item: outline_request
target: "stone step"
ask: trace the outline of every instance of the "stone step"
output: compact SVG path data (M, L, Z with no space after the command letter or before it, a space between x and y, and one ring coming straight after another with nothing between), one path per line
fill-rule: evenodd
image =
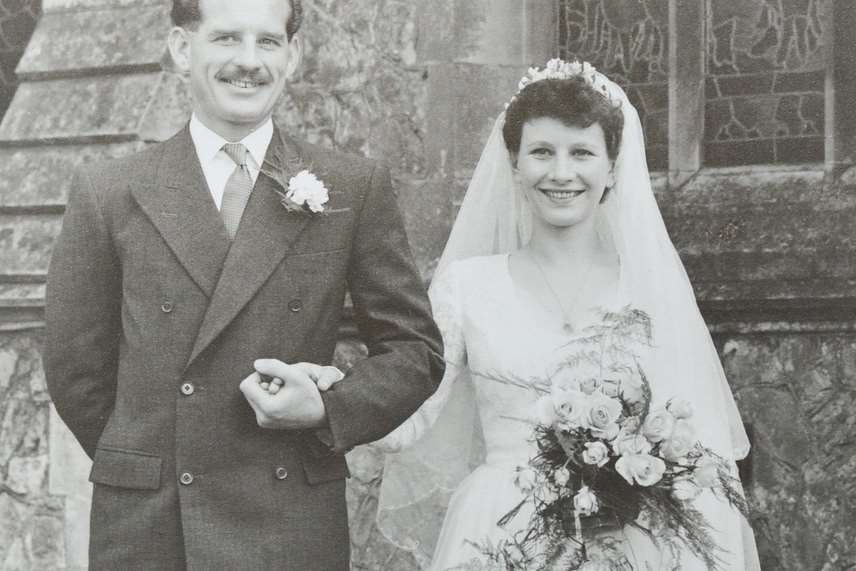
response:
M166 39L170 26L169 7L166 3L150 5L98 6L94 9L74 12L62 11L47 12L41 17L16 71L20 80L25 82L31 80L86 75L95 70L103 71L107 69L127 71L136 68L158 71L165 53Z

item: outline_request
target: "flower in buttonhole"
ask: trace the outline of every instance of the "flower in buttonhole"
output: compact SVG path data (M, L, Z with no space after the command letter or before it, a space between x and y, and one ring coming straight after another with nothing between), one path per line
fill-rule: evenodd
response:
M514 481L516 486L525 493L533 491L537 483L538 477L537 473L529 466L519 466L516 468Z
M617 472L631 485L637 484L647 487L654 485L661 480L666 469L665 462L660 458L646 454L627 454L621 456L616 463L615 467Z
M314 213L318 213L323 212L324 206L329 200L328 190L325 186L324 183L308 170L304 169L289 179L286 198L296 205L305 208Z
M693 475L696 483L703 488L707 488L715 486L719 481L719 468L715 460L708 458L704 458L697 464Z
M553 479L557 486L562 487L566 486L569 481L571 476L570 471L566 467L562 466L556 470L553 474Z
M591 492L590 487L583 485L574 497L573 501L575 510L582 516L589 516L598 512L600 507L598 498L592 490Z
M601 467L609 461L609 452L607 447L603 442L598 441L594 442L585 442L585 449L582 454L583 461L587 464Z
M672 399L667 403L666 408L676 419L686 419L692 417L694 412L692 403L684 399Z
M693 499L701 493L701 489L699 487L691 478L676 478L672 485L672 495L677 499L681 501L688 501Z
M675 425L675 417L669 411L664 408L656 408L650 411L642 427L642 433L653 443L661 442L670 436Z
M668 460L678 462L685 458L687 454L691 451L696 442L695 432L691 424L685 420L678 420L675 424L671 434L666 440L662 442L659 453L664 458Z

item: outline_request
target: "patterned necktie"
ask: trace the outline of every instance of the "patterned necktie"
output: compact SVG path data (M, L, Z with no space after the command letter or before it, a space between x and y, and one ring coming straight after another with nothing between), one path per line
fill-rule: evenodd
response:
M246 163L248 150L242 143L227 143L222 147L226 153L237 165L227 181L224 190L220 212L230 239L234 239L244 210L253 189L254 184Z

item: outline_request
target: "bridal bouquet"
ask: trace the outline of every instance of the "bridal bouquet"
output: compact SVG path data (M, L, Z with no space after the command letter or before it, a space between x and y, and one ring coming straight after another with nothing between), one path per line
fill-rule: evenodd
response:
M704 515L693 507L692 500L707 488L744 513L747 509L738 478L734 478L727 462L696 440L691 404L676 398L654 407L651 386L631 347L640 342L650 345L651 329L647 314L627 307L620 313L605 313L602 324L585 330L584 335L568 346L568 357L551 379L525 383L540 392L533 435L538 453L527 465L517 468L516 483L526 497L498 523L504 526L526 506L532 512L528 527L501 545L478 545L494 568L587 570L633 569L614 535L599 532L631 525L651 537L663 553L680 553L683 546L713 569L717 567L717 548Z

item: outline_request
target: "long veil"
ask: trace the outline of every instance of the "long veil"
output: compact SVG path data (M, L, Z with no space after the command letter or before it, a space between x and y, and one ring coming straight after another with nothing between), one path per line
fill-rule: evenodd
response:
M682 397L695 404L694 422L704 444L726 458L734 460L745 458L750 445L710 334L699 311L689 279L668 234L652 190L645 154L644 138L638 114L621 88L598 72L595 79L613 101L619 103L625 117L621 143L614 167L615 186L598 210L598 228L614 246L620 261L620 290L624 299L650 315L654 330L654 347L644 358L645 373L651 378L655 401ZM471 385L465 377L451 384L453 392L432 428L405 452L388 455L380 494L378 523L382 532L397 545L412 551L420 562L429 561L448 496L479 460L478 425ZM514 184L510 158L502 136L504 111L497 119L476 168L435 274L441 276L453 261L475 256L508 253L525 245L531 234L531 213ZM466 371L453 366L446 375L466 375ZM434 282L429 292L433 300L438 296Z

